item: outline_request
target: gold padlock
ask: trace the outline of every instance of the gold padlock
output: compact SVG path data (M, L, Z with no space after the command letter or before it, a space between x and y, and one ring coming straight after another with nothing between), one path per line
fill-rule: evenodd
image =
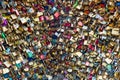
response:
M115 78L119 80L120 80L120 72L115 72L114 75Z

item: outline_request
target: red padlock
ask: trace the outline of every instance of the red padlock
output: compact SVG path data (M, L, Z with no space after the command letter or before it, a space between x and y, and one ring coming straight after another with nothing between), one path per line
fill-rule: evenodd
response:
M12 8L10 8L10 12L13 13L16 11Z
M32 31L30 27L28 27L28 32L31 32Z

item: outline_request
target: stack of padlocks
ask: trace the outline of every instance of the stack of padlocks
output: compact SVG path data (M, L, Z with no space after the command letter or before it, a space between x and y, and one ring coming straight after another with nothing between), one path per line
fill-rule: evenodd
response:
M0 74L1 80L120 80L120 54L119 45L120 34L119 36L120 30L120 0L0 0L0 36L1 34L0 41Z

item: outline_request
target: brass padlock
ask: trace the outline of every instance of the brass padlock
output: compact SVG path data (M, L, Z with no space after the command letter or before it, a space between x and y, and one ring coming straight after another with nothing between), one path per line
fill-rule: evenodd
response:
M120 80L120 72L115 72L114 75L115 78L119 80Z

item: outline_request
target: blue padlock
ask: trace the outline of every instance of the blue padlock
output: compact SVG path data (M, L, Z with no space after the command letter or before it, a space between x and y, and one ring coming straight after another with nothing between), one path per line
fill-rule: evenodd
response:
M53 14L57 9L58 8L54 7L48 12L51 14Z
M5 73L7 74L3 74L4 78L8 78L9 77L9 73Z
M6 50L6 54L7 52L9 55L10 51L10 48L7 48Z
M120 6L120 2L116 2L116 6Z

